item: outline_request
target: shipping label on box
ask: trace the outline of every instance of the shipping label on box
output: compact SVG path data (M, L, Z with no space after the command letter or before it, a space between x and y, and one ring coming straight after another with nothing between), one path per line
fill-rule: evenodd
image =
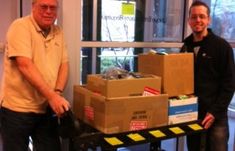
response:
M145 120L137 121L135 120L134 122L134 120L130 122L130 129L131 131L140 130L148 128L148 121L147 120L143 121Z
M168 124L175 124L187 122L197 120L198 118L198 106L197 97L191 97L191 98L179 100L169 100L169 107Z
M140 130L148 128L148 115L146 110L141 110L139 111L134 111L131 118L130 126L130 130Z
M94 108L90 106L84 106L85 118L92 121L94 120Z

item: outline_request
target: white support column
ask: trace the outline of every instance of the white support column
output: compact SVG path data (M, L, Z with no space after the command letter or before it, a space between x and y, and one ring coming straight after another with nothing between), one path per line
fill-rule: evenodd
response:
M97 14L98 10L97 5L98 7L98 2L97 0L93 0L93 17L92 21L93 20L92 35L92 39L93 41L97 41L96 34L97 36ZM93 47L92 50L92 74L96 74L97 58L96 59L97 53L97 48Z
M73 86L76 84L80 84L80 60L81 40L81 15L82 17L81 10L81 0L63 0L62 3L62 28L63 28L68 49L70 69L69 75L69 79L65 91L65 97L70 101L72 106L73 94Z

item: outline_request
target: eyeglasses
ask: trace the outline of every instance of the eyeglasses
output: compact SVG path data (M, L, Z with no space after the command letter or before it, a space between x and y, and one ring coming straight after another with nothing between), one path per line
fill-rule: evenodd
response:
M198 18L202 20L207 19L209 17L207 15L201 14L199 15L191 15L190 18L192 20L197 20Z
M53 12L56 12L58 8L58 7L53 5L49 5L41 4L43 5L39 5L40 10L43 11L47 11L48 9Z

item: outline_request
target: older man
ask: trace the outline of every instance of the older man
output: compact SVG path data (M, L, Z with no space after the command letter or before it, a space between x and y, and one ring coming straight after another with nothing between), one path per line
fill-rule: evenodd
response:
M57 0L33 0L32 5L32 11L31 15L15 20L11 25L7 33L7 42L4 61L3 86L1 111L3 148L4 151L28 151L29 137L31 137L33 141L33 146L36 151L60 151L60 143L59 138L56 132L57 120L56 116L60 116L71 107L69 103L61 94L66 84L68 73L68 63L67 50L65 45L63 33L59 27L54 24L57 16L58 2Z

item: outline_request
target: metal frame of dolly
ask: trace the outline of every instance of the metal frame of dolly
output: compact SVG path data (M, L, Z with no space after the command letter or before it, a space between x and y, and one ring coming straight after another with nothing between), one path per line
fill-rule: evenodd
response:
M105 134L95 129L84 123L82 125L83 131L84 133L80 135L70 139L70 151L86 151L89 149L96 150L97 147L101 147L101 151L115 151L118 149L116 148L125 147L141 144L161 142L159 141L164 140L172 138L177 138L177 141L179 137L193 134L198 133L204 133L206 130L200 125L200 121L192 121L192 122L170 125L154 128L135 131L131 131L127 132L112 134ZM132 135L136 135L143 139L139 139L135 140L135 138L129 137ZM155 132L159 133L158 134L154 135L154 131ZM155 136L159 134L160 131L161 136ZM152 134L149 132L153 132L153 133Z

